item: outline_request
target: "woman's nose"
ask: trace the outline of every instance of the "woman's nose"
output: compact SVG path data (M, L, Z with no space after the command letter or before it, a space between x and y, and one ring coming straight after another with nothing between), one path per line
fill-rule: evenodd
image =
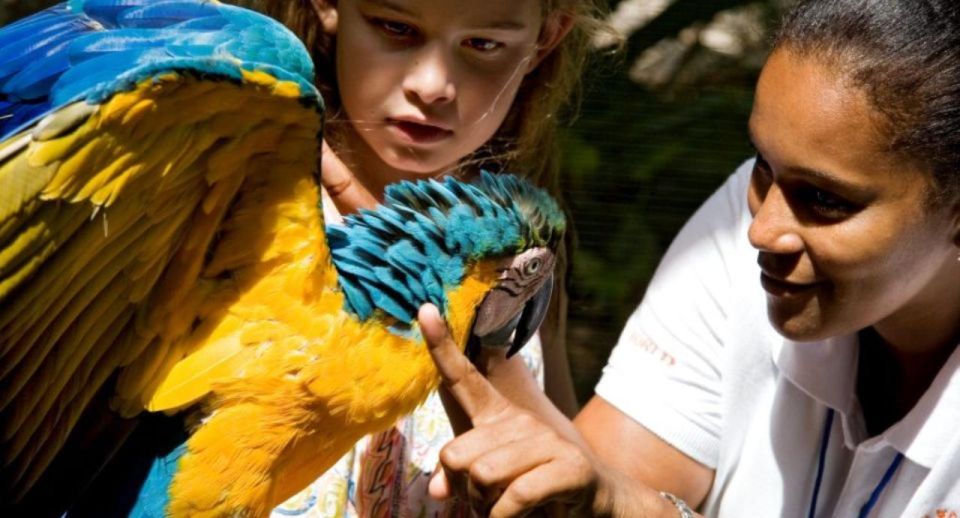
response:
M440 44L434 44L423 47L420 52L416 54L413 65L405 77L403 83L403 88L406 93L415 97L425 104L444 103L452 101L455 97L456 93L451 65Z
M751 188L750 197L750 206L754 215L748 231L748 239L752 246L761 251L779 254L793 254L802 252L804 245L803 240L799 232L800 226L783 192L777 185L773 184L762 194Z

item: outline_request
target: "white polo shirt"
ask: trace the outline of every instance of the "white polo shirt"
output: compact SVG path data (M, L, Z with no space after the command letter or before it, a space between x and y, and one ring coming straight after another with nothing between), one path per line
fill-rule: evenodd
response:
M857 517L875 492L868 517L955 518L960 514L960 348L956 349L919 402L903 419L878 436L868 438L856 391L858 343L855 334L814 343L793 343L777 334L766 317L766 297L760 285L756 250L749 245L746 234L751 219L745 199L753 160L743 164L688 222L663 259L640 307L629 319L595 393L692 458L715 470L714 484L700 512L712 517L804 517L809 516L829 408L835 411L825 445L815 516ZM904 459L891 468L899 452Z

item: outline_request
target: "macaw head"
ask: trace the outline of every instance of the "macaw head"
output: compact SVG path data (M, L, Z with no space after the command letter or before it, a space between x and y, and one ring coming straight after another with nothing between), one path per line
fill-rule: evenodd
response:
M540 326L550 300L555 255L565 229L565 219L556 201L544 191L515 176L483 173L474 183L465 183L453 178L399 183L387 188L383 206L346 217L344 226L328 226L328 239L347 308L361 319L379 318L398 334L416 333L417 308L428 302L435 304L452 327L470 331L472 345L509 347L508 355L516 352ZM452 329L455 338L463 339Z

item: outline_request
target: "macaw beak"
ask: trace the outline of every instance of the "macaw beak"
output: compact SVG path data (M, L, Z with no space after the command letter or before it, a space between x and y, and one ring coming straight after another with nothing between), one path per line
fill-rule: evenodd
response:
M500 290L493 290L486 296L478 309L477 317L467 347L466 354L471 360L475 359L480 347L508 348L507 357L511 357L522 348L538 329L546 314L552 294L553 278L552 273L544 277L541 287L532 296L525 300L521 299L508 291Z

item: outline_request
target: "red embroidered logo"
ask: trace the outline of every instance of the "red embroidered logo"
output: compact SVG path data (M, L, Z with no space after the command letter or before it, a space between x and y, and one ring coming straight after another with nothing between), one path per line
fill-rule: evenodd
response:
M630 337L631 341L642 350L657 358L658 360L667 365L671 366L676 363L676 359L669 353L660 348L652 341L643 335L637 334L632 334Z
M937 509L931 514L925 514L923 518L958 518L958 512L954 510L942 509Z

